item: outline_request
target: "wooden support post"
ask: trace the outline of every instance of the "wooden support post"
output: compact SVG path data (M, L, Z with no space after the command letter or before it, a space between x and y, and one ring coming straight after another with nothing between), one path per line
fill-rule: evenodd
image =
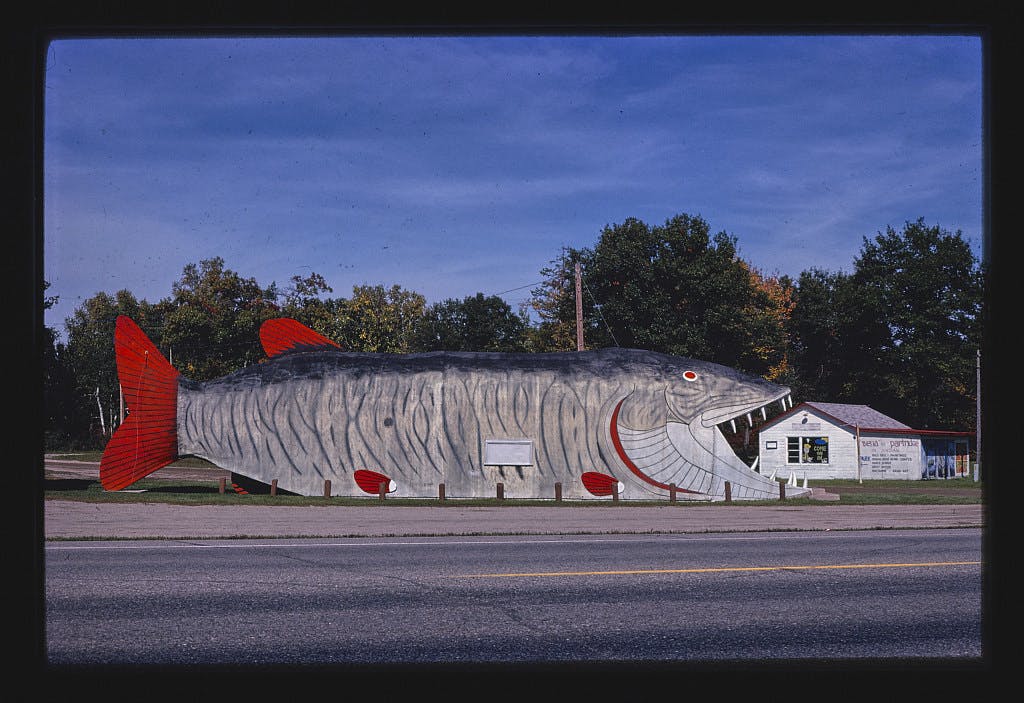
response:
M619 501L618 483L617 481L612 483L611 489L612 501L616 503Z
M443 502L445 499L445 483L440 483L438 487L438 499Z
M562 498L562 485L560 482L556 482L554 487L555 495L555 502L561 502Z
M785 482L779 482L780 492L780 500L786 500L786 486Z
M724 481L724 488L725 502L731 502L731 483L728 481Z
M677 499L677 487L675 483L671 483L670 488L669 499L671 503L675 503Z
M387 488L387 482L381 481L378 486L379 501L384 502L386 498Z
M277 479L273 479L271 483L270 494L272 496L276 496L277 494L277 489L278 481Z
M323 494L325 498L331 498L331 482L329 478L324 481L324 494Z
M223 494L225 493L226 485L226 479L222 477L219 481L219 493Z
M504 500L504 487L503 483L498 482L496 486L496 496L498 500Z

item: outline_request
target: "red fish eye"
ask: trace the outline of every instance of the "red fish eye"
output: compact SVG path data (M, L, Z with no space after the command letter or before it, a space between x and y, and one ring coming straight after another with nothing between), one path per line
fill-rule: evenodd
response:
M698 377L696 373L692 371L688 370L683 373L682 375L684 379L691 382L696 380Z

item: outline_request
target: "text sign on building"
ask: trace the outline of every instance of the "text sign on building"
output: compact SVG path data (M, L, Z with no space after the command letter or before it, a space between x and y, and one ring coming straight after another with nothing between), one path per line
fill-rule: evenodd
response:
M485 440L484 465L524 466L533 465L533 440Z
M889 478L904 479L919 478L921 470L921 446L919 438L867 437L860 437L860 464L862 476L866 478Z

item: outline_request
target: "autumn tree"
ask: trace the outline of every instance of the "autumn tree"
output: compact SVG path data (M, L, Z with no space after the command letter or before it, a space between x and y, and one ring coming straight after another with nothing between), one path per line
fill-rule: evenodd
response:
M531 291L529 305L539 318L539 323L528 330L532 350L550 352L575 350L577 346L575 316L575 265L582 259L582 250L563 246L557 258L540 271L544 281ZM598 322L596 313L590 299L584 296L585 324L588 331ZM593 335L584 333L586 339L593 339Z
M412 348L426 305L424 296L396 285L389 288L379 285L362 285L353 287L352 298L332 300L326 305L331 317L325 329L317 330L342 345L345 350L390 353L408 353Z

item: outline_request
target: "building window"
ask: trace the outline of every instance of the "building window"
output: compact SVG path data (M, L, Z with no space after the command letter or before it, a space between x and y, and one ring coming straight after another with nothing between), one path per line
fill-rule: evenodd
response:
M800 463L800 437L787 437L787 463Z
M814 436L805 436L801 437L787 437L787 463L794 464L829 464L828 443L828 437Z

